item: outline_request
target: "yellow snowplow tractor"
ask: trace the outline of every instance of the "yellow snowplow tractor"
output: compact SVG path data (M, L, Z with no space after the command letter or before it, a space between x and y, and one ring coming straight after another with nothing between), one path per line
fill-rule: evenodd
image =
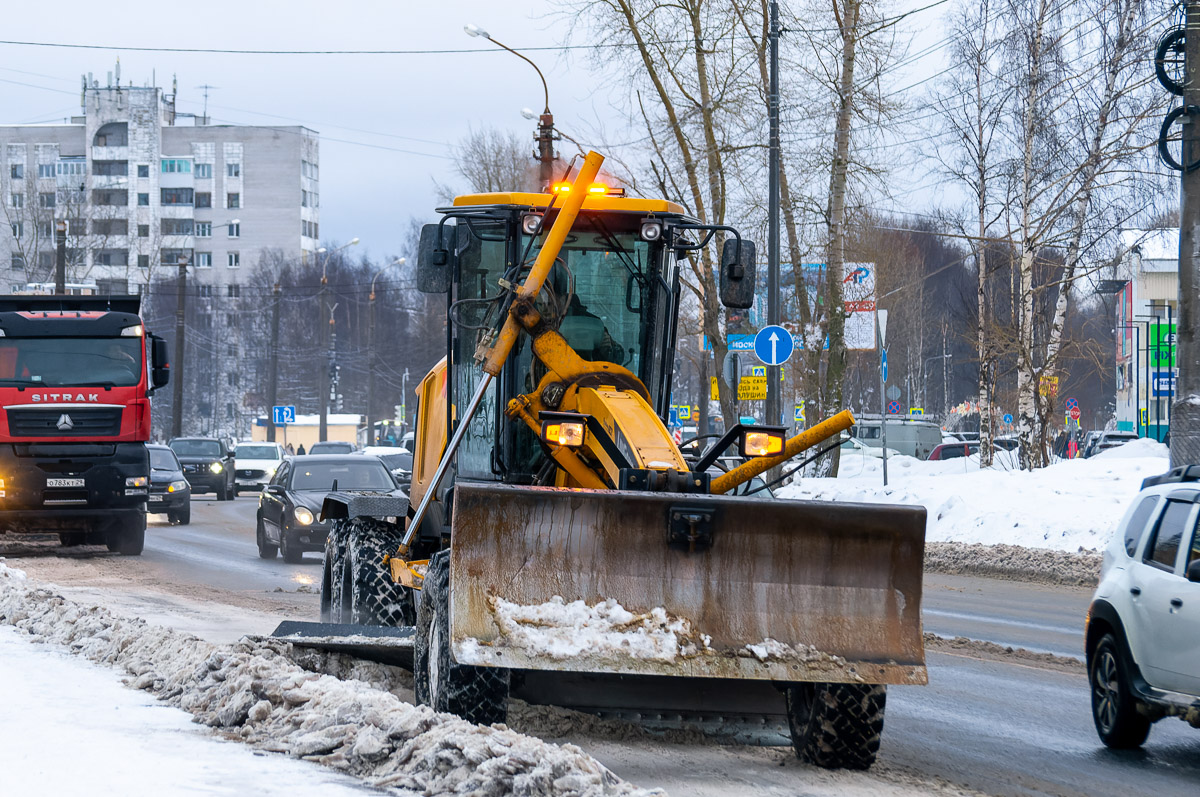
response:
M719 239L719 294L726 307L749 308L754 298L755 246L730 227L701 224L671 201L627 197L595 181L602 157L590 152L574 179L547 192L462 195L421 233L417 272L419 289L447 295L447 357L421 381L410 505L400 509L376 495L330 494L323 515L336 519L327 545L322 596L325 625L309 630L307 643L412 661L419 700L479 722L504 721L508 694L614 716L658 719L775 744L788 736L801 757L828 767L869 767L880 744L886 685L926 683L920 612L925 515L922 508L772 500L768 489L740 496L750 482L854 424L848 411L788 439L782 427L737 425L699 455L685 456L667 429L681 300L680 263ZM362 634L362 624L397 628Z

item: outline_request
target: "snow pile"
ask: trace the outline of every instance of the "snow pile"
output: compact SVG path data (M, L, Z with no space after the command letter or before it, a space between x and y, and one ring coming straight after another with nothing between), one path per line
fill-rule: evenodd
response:
M537 605L520 605L491 595L488 600L503 641L491 647L511 647L532 655L561 659L573 658L582 654L603 659L613 657L670 662L708 650L710 638L695 633L689 620L669 615L661 606L635 615L610 598L591 607L581 600L568 603L560 596L554 596L551 601ZM471 662L483 654L475 640L468 640L461 658Z
M928 462L902 456L888 459L889 487L882 487L881 460L857 456L836 478L806 478L778 491L779 498L920 505L928 509L927 536L928 541L1014 545L1068 551L1103 549L1111 537L1123 513L1140 488L1142 479L1168 470L1167 447L1150 440L1138 440L1087 459L1066 460L1030 473L1012 468L1012 452L1003 452L999 467L980 470L977 457Z
M186 634L112 615L101 607L80 605L27 581L22 573L0 564L0 621L19 627L40 640L62 644L89 659L125 669L133 676L129 683L191 713L196 721L265 749L311 760L364 778L373 785L403 794L440 795L542 795L549 796L653 794L626 784L577 747L552 745L499 726L484 727L400 701L396 696L359 681L347 681L306 671L286 658L287 642L245 639L234 645L214 645Z

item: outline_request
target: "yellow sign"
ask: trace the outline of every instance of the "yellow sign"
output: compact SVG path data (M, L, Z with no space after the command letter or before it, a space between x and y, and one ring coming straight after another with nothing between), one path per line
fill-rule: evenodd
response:
M1039 383L1039 393L1044 396L1057 397L1059 378L1056 376L1042 376Z
M715 401L719 400L718 377L711 377L711 400Z
M923 416L924 412L923 408L915 407L911 408L910 407L909 416Z
M738 400L765 400L767 396L767 379L765 375L759 376L742 377L738 386Z

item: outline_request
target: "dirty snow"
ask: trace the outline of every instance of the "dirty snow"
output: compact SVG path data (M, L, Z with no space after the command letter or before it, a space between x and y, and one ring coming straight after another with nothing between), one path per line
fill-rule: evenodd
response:
M101 607L80 605L25 579L24 574L0 564L0 621L26 631L33 640L60 644L93 661L118 667L132 675L128 683L190 713L195 721L265 750L311 761L363 778L371 785L405 795L589 795L653 794L623 782L591 757L573 745L551 745L500 726L484 727L399 700L396 696L365 683L306 671L287 658L288 644L280 641L246 639L231 645L217 645L180 632L113 615Z
M502 638L497 647L512 647L527 653L561 660L585 654L601 658L616 656L645 660L671 662L682 656L692 656L707 650L710 639L704 635L696 635L689 620L669 615L661 606L635 615L610 598L591 606L579 599L568 603L559 595L539 605L520 605L492 596L489 603ZM456 651L460 660L473 662L484 658L484 652L475 640L466 640L463 651Z
M1011 453L1006 451L999 468L979 469L977 457L929 462L903 456L888 459L889 486L882 487L881 460L867 457L851 457L837 478L803 478L779 491L780 498L921 505L928 509L927 537L929 541L1014 545L1063 551L1100 550L1107 544L1127 506L1139 490L1142 479L1168 470L1168 448L1154 441L1144 438L1089 458L1061 462L1033 472L1012 469Z

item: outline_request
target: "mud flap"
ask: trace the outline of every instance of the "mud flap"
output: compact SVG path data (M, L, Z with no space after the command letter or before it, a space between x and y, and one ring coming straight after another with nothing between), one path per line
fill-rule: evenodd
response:
M452 650L459 663L533 670L715 678L891 684L927 683L920 616L925 510L919 507L751 499L741 497L503 486L458 481L455 488L450 569Z

